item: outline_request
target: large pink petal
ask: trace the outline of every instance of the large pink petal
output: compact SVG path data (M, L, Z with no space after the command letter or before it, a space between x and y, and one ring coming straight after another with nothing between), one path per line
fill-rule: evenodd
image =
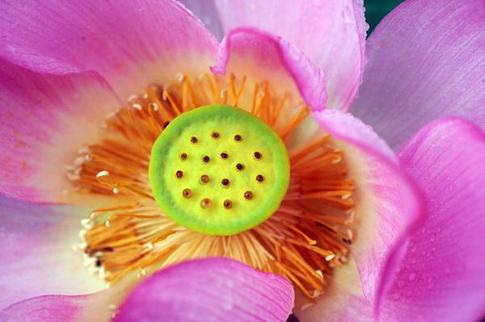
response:
M428 205L428 215L424 224L411 236L403 264L391 289L383 304L382 320L399 321L477 321L485 316L485 254L483 247L485 240L485 206L484 202L485 190L485 135L477 128L464 120L456 119L448 119L433 123L421 130L403 150L400 157L402 163L424 192Z
M45 1L3 1L0 5L0 56L20 65L39 71L54 73L96 71L112 85L122 98L137 93L151 82L159 82L173 77L177 73L190 72L195 73L206 72L213 58L217 44L215 40L199 21L175 1L165 0L104 1L88 0L82 2L47 0Z
M53 75L33 72L18 66L0 60L0 192L12 196L34 200L58 201L65 197L62 190L68 187L65 166L73 163L79 149L96 138L105 117L121 105L108 86L96 73L88 73L64 75Z
M355 241L351 248L351 255L356 267L353 273L350 266L341 272L338 268L329 292L321 301L310 307L299 308L299 316L310 321L319 321L326 316L326 312L333 312L329 317L329 321L341 321L365 316L371 317L373 309L380 297L382 290L386 290L388 281L380 279L383 274L393 275L401 258L397 258L391 267L388 266L388 258L395 250L399 250L405 242L407 236L421 218L422 210L422 202L416 189L405 173L399 166L395 157L382 140L366 125L349 114L333 111L324 111L313 114L321 127L333 135L344 152L349 166L350 176L354 178L357 186L355 216L356 223L355 232Z
M83 315L83 309L92 302L96 298L87 296L57 296L51 295L49 296L41 296L28 299L18 302L0 311L0 320L4 322L47 322L51 321L74 322L80 322Z
M483 0L441 0L421 1L411 0L402 4L383 20L370 37L368 49L368 62L365 77L358 99L352 111L369 124L393 147L398 147L412 134L429 122L439 117L461 115L485 128L485 32L485 6Z
M260 1L256 0L237 0L231 1L215 0L219 13L219 18L226 33L235 27L255 27L282 37L300 49L313 63L322 68L326 76L330 108L341 109L347 109L358 91L361 80L365 57L365 21L362 0L299 1L281 0Z
M292 286L287 280L276 275L259 272L237 261L219 258L200 259L175 265L156 273L141 283L129 294L124 303L120 306L114 321L118 322L133 321L249 321L284 321L291 312L294 299Z
M325 80L322 71L314 66L299 50L284 40L280 38L252 28L240 28L232 31L227 35L221 44L218 52L216 64L212 69L215 73L224 73L231 72L239 76L246 75L260 82L265 80L278 90L288 90L302 97L308 105L317 110L325 108L326 102Z
M80 221L88 216L90 210L71 206L55 206L34 204L6 198L0 196L0 252L1 256L0 275L0 308L30 297L48 294L77 294L91 292L104 288L104 283L97 277L88 273L87 269L83 264L82 254L74 251L72 246L79 243L79 233L82 228Z

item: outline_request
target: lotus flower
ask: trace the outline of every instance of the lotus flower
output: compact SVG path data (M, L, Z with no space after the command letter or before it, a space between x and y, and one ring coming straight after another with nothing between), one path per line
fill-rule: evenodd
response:
M185 1L200 21L184 5L168 0L98 1L48 1L5 1L0 5L1 107L0 148L1 235L0 320L5 321L224 321L284 321L292 311L302 321L476 321L485 315L484 189L485 185L485 137L480 127L485 126L485 33L485 7L481 0L408 0L381 22L366 45L363 2L357 0L301 1Z

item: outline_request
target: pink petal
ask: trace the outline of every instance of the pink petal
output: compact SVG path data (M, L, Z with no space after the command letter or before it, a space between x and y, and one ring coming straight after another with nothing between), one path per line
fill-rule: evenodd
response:
M351 177L355 178L357 186L357 205L355 209L356 231L355 241L351 248L351 256L356 265L355 272L348 266L343 272L336 268L336 275L332 280L333 285L328 295L323 296L320 302L303 310L299 307L298 316L306 321L320 321L327 312L332 312L329 321L358 320L365 315L372 317L373 307L380 297L381 291L387 289L386 280L381 280L381 276L384 272L391 274L395 272L395 265L388 267L388 258L396 249L400 249L408 234L420 219L422 212L422 202L413 184L399 166L392 152L378 136L367 126L349 114L333 111L324 111L313 114L321 127L333 135L339 141L339 147L344 151L350 169ZM393 264L399 263L400 257Z
M32 298L18 302L0 311L0 320L4 322L44 322L53 321L74 322L79 321L83 314L83 308L95 299L88 296L57 296L51 295L49 296L41 296Z
M287 89L294 92L298 91L308 105L317 110L325 108L326 99L325 82L322 71L309 62L295 47L280 38L255 29L247 28L240 28L232 31L226 36L220 46L216 64L212 69L216 73L232 72L237 75L248 75L259 81L268 80L272 86L278 89Z
M373 126L376 130L391 146L396 148L406 141L408 137L429 122L439 117L461 115L485 128L485 88L484 84L485 64L485 7L482 0L457 1L443 0L407 1L387 16L370 37L368 49L368 63L364 81L359 97L352 110L357 116Z
M105 82L96 73L88 73L64 75L53 75L33 72L0 60L0 192L8 195L26 199L56 201L66 197L62 193L64 189L70 186L67 180L65 166L73 163L79 148L95 139L106 116L121 105Z
M336 0L311 2L307 1L273 0L264 1L252 0L236 0L232 1L214 0L219 11L219 18L226 33L236 27L255 27L282 37L300 49L313 63L322 68L326 76L329 101L328 107L338 109L347 109L355 96L361 81L365 58L365 23L362 0Z
M1 255L0 276L0 309L15 302L31 297L48 294L77 294L91 292L104 288L104 284L98 277L91 275L83 264L82 254L73 250L72 246L79 243L79 233L82 228L80 221L89 215L89 209L70 206L57 206L33 204L11 199L0 197L0 251Z
M217 44L214 39L198 20L193 17L189 12L175 1L161 0L107 1L88 0L80 2L48 0L44 1L12 1L0 3L0 56L14 63L39 71L56 73L96 71L112 85L122 98L138 92L148 84L156 81L160 82L173 77L176 73L187 72L199 73L206 72L213 58Z
M291 311L293 304L293 289L290 283L285 279L276 275L259 272L237 261L219 258L209 258L181 263L158 272L139 284L128 296L125 301L120 307L114 321L116 322L133 321L225 321L285 321Z
M428 203L427 219L410 238L404 262L390 291L384 301L382 314L383 320L402 321L477 321L485 316L485 254L483 247L485 240L485 206L484 202L485 190L485 135L476 127L462 119L448 119L435 122L422 129L402 150L400 157L402 163L421 188Z

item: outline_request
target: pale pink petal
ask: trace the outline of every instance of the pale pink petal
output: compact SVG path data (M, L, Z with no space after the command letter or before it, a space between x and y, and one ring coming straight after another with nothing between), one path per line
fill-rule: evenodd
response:
M78 151L82 146L92 142L96 138L105 118L118 107L120 103L107 84L95 73L88 73L64 75L53 75L33 72L0 59L0 192L8 195L31 200L58 201L66 197L63 193L64 189L70 187L67 178L66 165L73 164Z
M41 205L0 197L0 251L1 255L0 276L0 308L3 308L15 302L32 297L49 294L78 294L96 291L104 287L104 283L96 276L89 274L87 269L83 264L82 253L73 251L73 246L80 242L79 233L82 228L81 220L89 215L89 209L70 206L63 206Z
M277 0L261 1L257 0L215 0L219 13L219 17L225 33L237 27L255 27L281 37L297 47L316 65L322 68L325 73L329 100L328 107L336 109L347 109L350 105L358 90L361 80L365 57L365 34L366 28L362 0L303 1Z
M0 311L0 321L7 322L55 322L59 321L66 322L79 322L83 315L83 309L93 301L96 300L92 297L88 296L75 296L50 295L31 298L18 302Z
M199 21L195 18L181 5L174 1L163 0L101 1L96 0L76 1L68 1L46 0L47 1L3 1L0 5L0 56L14 63L39 71L54 73L96 71L112 85L122 98L135 94L152 82L163 82L174 77L176 73L196 73L206 72L214 56L217 44L215 40Z
M260 82L266 80L276 89L284 89L302 96L306 103L316 110L322 110L326 105L325 81L322 71L309 62L298 49L280 38L252 28L240 28L232 31L227 35L221 44L218 52L216 65L211 69L216 73L226 73L231 72L239 76L246 75Z
M426 220L410 238L404 262L388 295L384 300L381 315L383 321L477 321L485 317L485 254L484 250L485 234L485 166L485 135L476 127L461 119L447 119L435 122L422 129L404 148L400 156L401 162L415 180L423 192L428 203L428 211Z
M135 287L118 309L114 322L141 321L247 321L285 321L292 309L294 300L293 289L290 282L279 276L257 271L252 268L234 260L219 258L200 259L175 265L156 273Z
M387 259L396 250L401 249L409 233L420 219L422 214L422 202L417 190L400 167L391 151L379 137L366 125L349 114L335 111L324 111L313 114L319 125L334 136L339 148L344 151L349 167L351 177L355 179L357 186L355 216L356 221L354 242L351 247L351 258L356 268L348 267L343 271L336 269L329 294L323 296L321 301L312 306L299 307L298 316L307 321L319 321L326 316L326 312L332 312L329 321L342 321L361 316L372 317L373 309L381 295L381 291L386 289L388 281L380 279L383 273L393 274L401 258L397 258L390 268Z
M377 132L394 148L398 147L420 128L429 122L439 117L461 115L485 129L485 32L485 7L482 0L440 0L420 1L412 0L405 2L384 19L370 37L368 49L368 62L364 80L359 97L352 110L357 116L373 126Z

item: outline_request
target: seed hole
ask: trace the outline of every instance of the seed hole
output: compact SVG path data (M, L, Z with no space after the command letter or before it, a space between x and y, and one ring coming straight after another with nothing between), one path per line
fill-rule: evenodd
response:
M176 177L178 178L182 178L184 174L183 171L179 170L177 170L176 173Z
M264 180L264 176L260 174L259 173L256 177L256 180L259 182L263 182Z
M223 151L220 155L222 159L227 159L228 157L228 153L224 152Z
M212 138L216 139L220 137L220 136L219 132L212 132L211 137L212 135Z
M200 204L202 208L207 208L211 207L212 203L211 199L207 198L203 198L205 199L202 199Z
M204 174L205 175L202 175L200 179L203 184L205 184L209 182L209 176Z
M224 200L223 204L226 209L228 209L232 208L232 201L228 199Z
M236 165L236 169L240 171L244 169L244 165L240 163L239 163L237 164Z
M229 187L230 181L230 180L226 178L225 178L221 180L221 183L222 185L227 187L228 185Z
M259 160L260 159L262 158L262 154L260 152L256 151L255 153L254 151L254 157Z
M234 137L234 140L238 142L242 140L242 136L238 134L237 133Z
M209 156L205 156L202 158L203 162L208 163L210 161L210 157Z
M244 194L244 198L248 200L254 199L253 198L254 196L252 192L250 191L246 191Z
M190 140L192 144L193 142L194 144L198 142L198 138L194 136L190 138L192 139Z
M187 189L184 189L182 193L183 197L187 198L191 198L192 194L192 191L190 189L186 188Z
M182 160L186 160L188 157L187 153L182 153L181 152L180 157Z

